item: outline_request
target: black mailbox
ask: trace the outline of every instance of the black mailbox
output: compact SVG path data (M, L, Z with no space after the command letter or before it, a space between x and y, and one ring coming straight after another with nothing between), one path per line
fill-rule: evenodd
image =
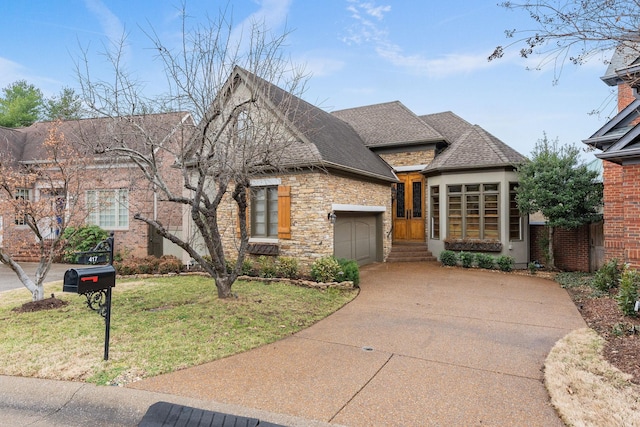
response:
M103 265L94 267L71 269L67 270L64 275L63 286L63 291L76 293L80 294L84 294L88 292L97 291L113 287L115 287L115 279L116 273L115 268L111 265Z

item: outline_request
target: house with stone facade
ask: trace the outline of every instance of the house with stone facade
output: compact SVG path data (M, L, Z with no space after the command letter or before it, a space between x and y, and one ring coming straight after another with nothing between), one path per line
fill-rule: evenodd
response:
M251 181L251 197L248 211L250 254L296 257L303 266L308 266L317 258L330 255L357 260L360 265L397 259L423 260L446 249L475 251L499 255L513 256L518 267L525 267L529 260L528 218L520 215L515 202L516 166L524 160L523 156L479 126L473 125L451 112L418 116L398 101L327 112L295 97L286 111L280 110L278 100L292 95L240 68L235 68L224 95L234 97L236 105L249 100L266 112L293 143L287 159L292 166L272 174L264 174ZM236 227L228 227L223 234L223 242L231 258L239 238ZM230 202L225 213L219 212L229 224L237 222L237 212ZM187 219L184 226L188 233L193 233L193 226Z
M56 126L58 131L87 161L81 173L81 188L78 194L69 194L68 197L79 197L82 214L78 223L70 225L94 224L115 233L116 250L122 254L138 256L170 254L182 256L181 250L151 231L145 223L133 219L138 212L160 221L179 234L182 226L182 210L161 202L140 174L139 168L133 162L100 154L100 146L117 142L118 138L127 138L130 145L135 143L136 133L121 126L121 132L117 135L113 130L113 119L101 118L51 122L38 122L28 127L15 129L0 128L0 152L4 158L11 158L17 167L47 168L47 153L42 147L51 127ZM0 200L0 243L18 261L37 261L36 238L20 216ZM177 113L155 114L128 118L131 125L144 122L153 139L168 144L178 144L182 134L174 131L182 124L191 120L189 113ZM57 196L51 193L51 186L35 180L19 190L22 197L34 201ZM55 200L63 207L61 214L68 215L69 200ZM177 192L182 188L179 171L172 182ZM52 236L56 231L56 218L51 218L48 233ZM163 164L171 171L172 158Z
M640 96L637 91L640 84L640 52L637 47L627 46L616 50L602 79L608 85L617 89L618 114L583 142L601 151L595 156L603 161L604 207L603 216L604 256L607 261L615 258L636 268L640 268L640 197Z

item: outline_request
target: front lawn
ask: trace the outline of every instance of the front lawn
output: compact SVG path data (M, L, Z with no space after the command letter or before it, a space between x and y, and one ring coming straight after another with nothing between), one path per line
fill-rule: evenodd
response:
M281 339L309 326L337 310L357 295L357 290L330 289L322 290L299 287L288 284L237 281L232 287L237 299L218 300L213 279L200 276L175 276L118 280L113 292L109 361L103 361L105 323L104 319L87 307L85 297L61 292L61 282L46 285L45 295L55 294L56 298L69 302L65 307L24 313L14 311L30 299L27 289L18 289L0 294L0 374L54 379L87 381L99 384L121 384L204 363L251 349Z

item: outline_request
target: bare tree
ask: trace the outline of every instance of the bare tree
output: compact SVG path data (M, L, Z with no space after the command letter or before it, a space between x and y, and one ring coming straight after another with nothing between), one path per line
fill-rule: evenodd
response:
M640 0L583 0L577 1L555 0L528 0L526 1L505 1L499 5L510 10L525 11L531 17L533 29L510 29L505 31L506 36L513 41L506 45L497 46L493 53L489 56L489 60L501 58L507 49L520 47L520 55L526 59L534 55L540 57L539 67L553 64L556 80L560 75L564 64L568 62L578 65L582 64L594 55L619 49L634 60L640 55L640 48L638 44L640 33Z
M183 9L182 44L176 48L164 43L153 30L147 33L164 68L168 84L167 93L155 98L146 98L141 86L123 64L123 49L127 38L105 53L112 70L113 82L92 79L86 53L78 64L78 76L86 104L97 116L113 118L113 129L99 148L103 153L126 158L135 163L162 203L176 204L185 207L199 234L198 239L173 233L160 219L137 213L134 218L150 225L161 235L181 247L215 279L218 297L230 298L232 285L240 273L248 244L247 216L248 190L252 179L266 173L273 173L293 166L291 159L294 145L301 144L287 132L284 118L298 114L299 98L293 96L302 92L306 76L283 56L283 48L287 33L274 36L260 23L254 22L245 34L236 34L225 11L215 20L209 20L207 25L188 28L189 18ZM189 111L194 121L184 120L170 131L170 140L148 126L154 122L140 118L151 112L166 110ZM223 246L223 235L238 227L237 259L231 261ZM237 224L222 216L230 201L237 206ZM229 261L236 262L228 269Z
M57 253L61 249L63 232L69 225L82 221L84 213L78 204L80 199L82 181L82 172L87 166L88 160L82 158L60 129L60 122L54 122L47 128L47 135L41 148L41 154L37 160L19 161L11 156L8 149L0 155L0 190L4 207L15 214L15 223L26 226L35 239L38 249L39 261L34 278L30 278L21 266L5 248L0 246L0 261L12 269L26 288L32 293L34 302L44 298L43 282ZM29 195L31 190L37 190L37 195Z

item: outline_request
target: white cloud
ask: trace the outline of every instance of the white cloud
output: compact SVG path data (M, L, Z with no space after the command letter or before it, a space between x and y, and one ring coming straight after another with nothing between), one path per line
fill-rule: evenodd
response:
M342 40L348 44L370 44L379 57L395 66L402 68L409 72L436 78L441 77L446 77L456 74L463 74L490 67L495 64L486 60L491 51L479 53L451 53L435 58L430 58L420 54L407 54L400 45L393 42L388 30L380 27L379 23L383 20L384 14L391 11L391 6L377 6L374 2L357 0L347 0L348 4L347 9L355 22L348 30L349 35ZM376 20L368 19L373 16Z
M375 4L370 2L364 2L356 0L347 0L349 4L346 9L351 13L351 18L355 19L355 24L348 29L349 35L342 40L347 43L362 44L366 42L371 42L376 43L381 42L387 39L388 35L386 30L379 28L375 22L368 18L368 16L376 18L378 22L384 19L384 13L391 10L391 6L375 6Z
M84 0L86 6L89 11L93 13L95 17L99 20L101 26L104 33L112 43L118 43L124 34L124 27L119 18L108 9L101 0Z

